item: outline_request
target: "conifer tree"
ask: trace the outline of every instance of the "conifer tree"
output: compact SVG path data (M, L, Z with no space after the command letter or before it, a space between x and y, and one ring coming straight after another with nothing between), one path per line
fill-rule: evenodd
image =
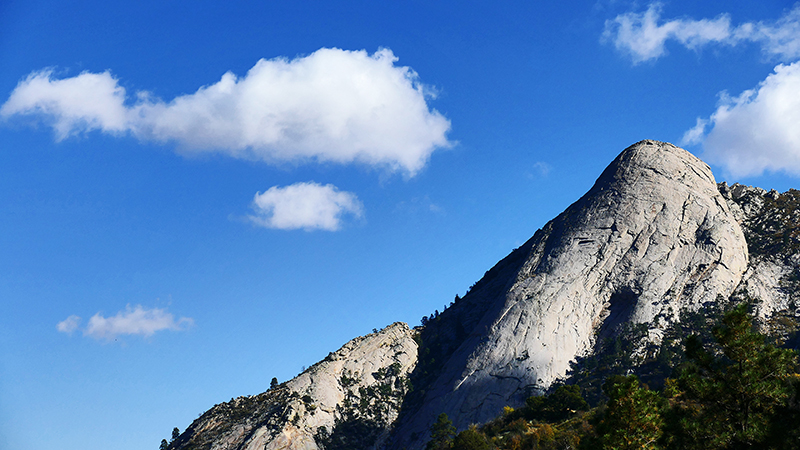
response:
M660 413L662 401L658 394L640 385L638 378L634 375L624 376L611 376L604 384L603 389L609 400L605 414L598 427L598 431L603 448L611 450L632 450L655 449L659 448L657 442L661 435L663 421Z
M678 381L678 386L682 392L676 396L675 405L669 417L671 436L668 443L671 448L694 449L763 448L782 448L782 436L787 434L781 427L781 412L786 410L792 390L791 380L796 376L797 358L792 350L778 348L766 342L764 336L755 331L746 304L742 304L725 314L721 324L712 330L717 346L705 345L694 336L686 340L686 353L690 361L683 369Z
M431 439L427 445L425 450L440 450L452 448L453 438L455 435L456 429L446 413L442 413L437 417L437 421L431 426Z

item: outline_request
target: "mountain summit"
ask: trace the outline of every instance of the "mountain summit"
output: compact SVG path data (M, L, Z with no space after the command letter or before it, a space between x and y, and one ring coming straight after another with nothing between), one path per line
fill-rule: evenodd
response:
M645 140L628 147L607 167L587 193L491 269L463 297L425 325L411 331L402 323L354 340L296 378L259 395L216 406L199 418L169 448L174 449L422 449L428 440L430 427L440 413L446 413L459 430L495 418L505 405L520 406L529 395L541 394L556 381L566 377L572 360L594 354L601 339L615 336L630 324L644 324L646 332L640 348L659 342L668 326L680 319L680 311L694 310L740 291L761 297L760 312L762 318L793 307L793 300L783 287L792 274L800 274L797 252L787 250L789 240L775 236L789 212L774 213L778 205L793 205L794 197L742 186L717 185L709 167L695 156L669 143ZM777 250L750 258L748 243L760 238L773 240Z

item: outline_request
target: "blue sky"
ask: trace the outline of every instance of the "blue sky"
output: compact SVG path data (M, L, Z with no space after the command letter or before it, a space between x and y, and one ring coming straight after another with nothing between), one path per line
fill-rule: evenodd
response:
M496 262L581 195L621 149L643 138L680 144L710 163L718 179L783 191L798 185L800 150L800 8L791 2L526 2L242 2L130 2L9 0L0 4L0 298L0 449L154 449L176 426L182 429L213 404L266 390L273 376L284 382L352 338L401 320L413 325L463 292Z

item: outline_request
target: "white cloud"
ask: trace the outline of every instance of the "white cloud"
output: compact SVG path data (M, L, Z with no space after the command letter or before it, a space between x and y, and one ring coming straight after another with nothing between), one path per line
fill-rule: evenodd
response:
M358 162L414 174L424 167L433 151L451 145L446 136L451 123L438 112L428 107L427 100L433 96L412 69L395 65L397 59L389 49L383 49L371 55L366 52L323 48L305 57L261 60L242 78L228 72L216 83L166 102L152 98L147 92L139 92L131 105L125 91L108 71L97 74L85 72L73 78L55 79L51 70L36 71L20 82L0 110L0 117L31 116L45 119L54 129L58 139L93 130L116 134L127 132L142 140L177 143L183 152L221 152L237 158L256 159L272 162L306 162L311 161L345 163Z
M99 312L90 318L88 324L83 330L83 335L96 339L111 340L121 335L140 335L148 337L159 331L166 330L182 330L192 325L194 321L190 318L183 317L176 320L172 314L163 309L156 308L146 309L139 304L132 309L129 304L124 311L118 312L115 316L105 317ZM72 315L63 321L57 324L58 331L70 334L78 329L81 321L80 317Z
M6 118L15 115L35 115L43 118L53 127L59 141L80 131L101 130L111 133L120 133L128 129L128 112L123 104L125 99L125 91L107 71L99 74L83 73L76 77L58 80L52 79L53 72L50 68L30 74L18 84L6 103L0 107L0 115Z
M363 216L363 206L354 193L340 191L334 186L330 184L324 186L313 182L293 184L285 187L273 186L263 193L256 193L253 204L256 215L249 217L253 222L263 227L287 230L294 229L304 229L309 231L315 229L335 231L341 227L342 215L350 214L358 218Z
M59 322L56 326L57 330L64 333L68 334L72 334L76 330L77 330L80 324L81 318L75 315L72 315L63 321Z
M735 97L722 93L719 106L709 119L698 118L697 125L684 134L684 144L702 143L705 158L711 162L721 164L734 176L758 175L766 171L783 171L800 176L800 61L789 65L778 65L772 73L754 89L748 90Z
M602 40L612 42L618 50L629 55L635 64L658 58L666 53L665 43L669 40L674 40L690 49L696 50L706 45L714 43L733 46L743 42L755 42L760 44L764 53L783 61L789 61L800 57L800 3L775 22L747 22L734 27L728 14L722 14L714 19L674 19L660 23L662 4L652 2L644 13L628 12L606 22Z

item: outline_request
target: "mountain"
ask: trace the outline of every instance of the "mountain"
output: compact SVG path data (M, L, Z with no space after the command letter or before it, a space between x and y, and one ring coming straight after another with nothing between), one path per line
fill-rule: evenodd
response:
M566 377L574 361L600 352L599 344L635 325L645 330L630 353L642 360L685 311L694 311L736 295L758 298L757 313L764 327L789 336L797 319L797 285L800 281L799 232L800 196L795 190L783 194L739 185L717 184L709 167L693 155L668 143L646 140L628 147L607 167L587 193L492 268L460 299L417 330L398 323L367 336L356 338L292 380L257 396L236 398L204 413L171 445L169 449L421 449L428 442L430 425L444 411L459 429L495 418L505 405L520 406L527 397L544 393L553 383Z

